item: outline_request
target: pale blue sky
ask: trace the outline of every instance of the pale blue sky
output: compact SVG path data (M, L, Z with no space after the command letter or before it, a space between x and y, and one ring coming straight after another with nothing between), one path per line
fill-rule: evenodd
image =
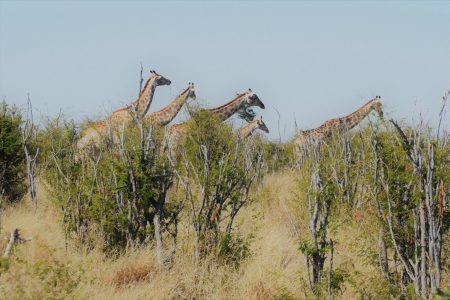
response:
M36 109L46 115L54 115L61 109L65 114L78 120L102 115L135 99L138 91L139 62L143 63L146 77L152 68L172 80L172 86L158 88L151 111L164 107L189 81L195 81L199 102L212 106L221 105L239 92L251 87L266 105L266 110L258 110L271 130L270 139L278 136L277 108L281 116L280 131L285 139L294 134L294 119L300 128L315 127L328 118L348 114L375 95L382 95L387 110L393 117L410 119L421 111L428 120L436 120L442 94L450 87L450 2L306 2L236 1L220 2L82 1L78 2L54 1L11 2L0 1L0 97L22 106L29 91Z

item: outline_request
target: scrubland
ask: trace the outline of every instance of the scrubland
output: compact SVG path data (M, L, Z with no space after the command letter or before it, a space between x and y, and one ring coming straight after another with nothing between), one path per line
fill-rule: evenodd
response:
M179 255L171 268L159 268L155 262L153 249L148 248L129 251L119 257L107 258L98 248L88 252L65 238L62 224L62 212L52 205L51 194L43 188L39 191L38 208L35 214L29 199L5 209L2 220L2 250L13 228L20 228L22 236L30 236L34 240L17 246L8 265L8 270L0 276L2 299L79 299L251 299L303 299L307 288L304 258L298 249L297 237L287 215L289 208L300 205L294 193L296 189L295 174L287 171L267 176L254 192L254 200L240 215L235 229L249 239L250 255L238 268L218 264L212 256L197 266L192 264L192 252L188 247L179 250ZM356 214L342 210L339 227L332 235L337 242L335 253L336 266L347 270L354 283L347 283L341 287L340 299L359 299L358 288L376 294L376 288L384 288L382 280L377 279L380 275L376 268L365 263L366 251L376 251L377 233L371 226L376 221L373 212L365 211ZM304 231L308 226L304 220L291 216L295 221L299 231ZM179 238L189 242L189 228L183 228Z
M0 249L5 249L12 231L18 227L22 238L31 237L30 241L17 241L10 252L2 258L0 268L0 299L408 299L447 298L450 279L447 263L450 255L448 188L450 183L450 151L447 132L438 133L424 124L412 125L385 120L368 123L349 132L339 132L317 145L295 148L292 142L281 143L271 142L259 135L243 141L227 126L209 114L194 115L186 140L168 155L164 147L163 132L145 125L132 129L118 142L104 141L99 156L86 156L80 160L75 158L74 142L77 137L74 123L62 119L52 120L36 130L32 140L23 142L33 154L40 148L36 169L30 168L37 188L37 197L31 200L29 191L12 187L18 183L27 186L25 162L19 181L11 179L9 185L2 184L2 211L0 215ZM4 156L13 155L24 145L14 143ZM17 125L17 114L2 116ZM1 164L9 166L6 158Z

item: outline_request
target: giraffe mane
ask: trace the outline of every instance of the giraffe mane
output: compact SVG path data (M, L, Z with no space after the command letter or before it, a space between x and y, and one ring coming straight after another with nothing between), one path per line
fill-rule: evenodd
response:
M139 95L139 96L138 100L140 98L142 94L146 89L148 86L150 82L153 77L154 76L150 76L150 77L146 82Z
M210 109L211 110L219 110L229 105L235 101L239 98L245 95L246 94L245 92L240 94L239 94L233 99L225 104L221 105L221 106Z
M189 91L190 87L190 86L187 87L179 94L182 95Z
M130 109L132 105L126 105L125 107L119 108L113 111L112 113L116 113L122 111L124 111Z
M375 98L373 98L371 99L361 106L355 111L350 114L343 117L341 118L344 118L352 115L356 113L361 110L361 109L365 107L369 104L375 101L381 99L377 97Z

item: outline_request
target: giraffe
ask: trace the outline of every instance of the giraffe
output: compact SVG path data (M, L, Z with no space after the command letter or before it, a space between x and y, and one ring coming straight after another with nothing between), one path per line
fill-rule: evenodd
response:
M194 87L194 83L189 82L188 87L183 90L171 103L164 108L156 112L151 113L144 118L150 122L150 123L161 126L165 126L172 121L189 98L196 99L195 89Z
M325 122L319 127L303 131L298 134L294 142L298 145L302 145L308 142L314 141L318 142L329 136L335 132L342 132L349 131L360 123L364 118L370 114L373 110L376 111L381 120L383 118L383 114L381 98L380 96L376 96L358 109L352 113L343 117L330 119Z
M263 121L261 115L261 117L250 122L245 125L239 129L238 133L239 137L244 139L252 135L255 130L259 129L269 134L269 130Z
M233 99L227 103L221 106L214 108L205 110L217 115L221 121L224 121L231 117L234 114L238 112L246 109L250 107L255 106L265 109L265 105L263 103L255 93L250 89L247 91L239 94ZM166 133L166 144L169 149L170 150L175 148L176 144L186 133L189 125L188 120L186 122L175 124L169 127Z
M171 84L170 80L157 73L156 71L152 70L150 76L140 94L137 100L132 103L132 104L114 111L104 120L92 124L81 132L81 137L77 142L76 147L78 151L82 150L91 144L98 148L101 137L106 135L109 129L113 128L126 127L133 119L135 112L140 117L145 116L152 102L156 87Z
M207 110L217 115L223 122L229 118L234 114L239 111L241 111L247 108L254 106L260 107L261 109L265 109L265 106L256 94L250 89L247 91L237 95L234 99L227 103L221 106Z

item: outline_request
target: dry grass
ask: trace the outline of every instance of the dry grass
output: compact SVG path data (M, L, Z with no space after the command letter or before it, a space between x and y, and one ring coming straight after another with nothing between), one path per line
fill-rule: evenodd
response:
M237 268L217 264L214 259L208 259L199 266L193 266L190 246L191 233L188 224L181 223L178 255L171 269L160 269L156 265L152 249L137 250L115 259L106 258L101 252L95 250L87 253L65 241L61 223L61 213L49 201L51 196L41 190L39 197L39 209L34 214L27 201L10 208L4 212L0 234L2 247L12 228L20 228L23 236L31 236L34 241L16 246L11 258L9 269L0 275L0 299L38 299L50 295L56 299L239 299L264 299L283 298L304 299L305 267L303 255L297 249L297 234L293 228L298 228L300 235L307 235L302 200L294 197L296 182L288 172L267 177L254 195L254 201L242 210L234 228L245 237L253 236L250 244L252 256ZM368 274L373 271L355 252L348 250L362 245L372 248L376 243L373 233L363 231L367 226L363 223L373 221L359 216L356 223L351 216L342 229L333 232L333 238L337 241L335 265ZM354 289L346 285L342 298L347 299L355 298ZM358 238L363 235L370 237L365 239ZM57 282L59 277L64 282Z
M123 286L141 282L149 278L150 275L156 273L157 269L152 265L146 265L137 264L133 265L129 265L122 268L116 272L113 278L113 284L117 287L123 287Z

